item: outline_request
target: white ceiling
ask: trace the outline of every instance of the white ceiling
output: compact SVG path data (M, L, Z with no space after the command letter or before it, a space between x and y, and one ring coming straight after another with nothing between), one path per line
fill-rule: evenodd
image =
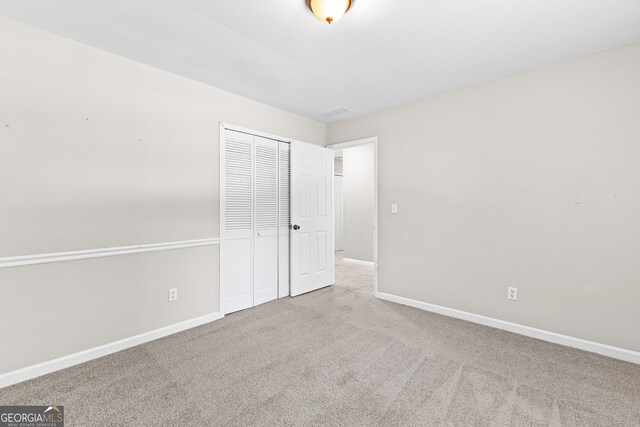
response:
M319 121L328 122L363 114L474 83L515 73L640 39L640 0L354 0L352 8L343 19L331 26L317 21L302 0L0 0L0 13L71 38ZM348 106L353 112L327 119L318 113L341 106Z

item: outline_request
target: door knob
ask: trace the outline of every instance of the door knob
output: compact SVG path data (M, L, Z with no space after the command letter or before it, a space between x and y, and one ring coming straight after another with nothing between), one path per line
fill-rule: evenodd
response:
M297 225L293 225L293 230L299 230L300 228L301 227Z

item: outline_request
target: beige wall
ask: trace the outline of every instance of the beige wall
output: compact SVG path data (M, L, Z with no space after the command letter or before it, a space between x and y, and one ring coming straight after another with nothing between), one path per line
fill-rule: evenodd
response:
M354 147L343 150L343 196L344 230L343 246L345 258L363 261L373 262L373 218L374 196L374 156L373 143L361 146Z
M219 122L226 122L265 132L325 145L325 125L301 117L0 17L0 257L219 237ZM218 311L218 247L203 247L162 252L0 269L0 342L30 343L14 346L0 357L0 373L47 360L182 321ZM169 304L166 298L169 287L179 287L179 301Z
M327 126L328 144L377 135L379 160L379 291L633 350L640 351L640 285L640 220L640 42L453 92ZM507 286L519 287L519 302L507 301ZM399 214L391 215L390 204L398 203Z
M640 351L639 309L640 197L640 42L554 66L476 86L329 126L327 140L332 143L378 135L380 195L380 291ZM220 121L320 144L325 142L325 125L65 39L0 17L0 257L93 248L218 237L218 158ZM169 251L0 269L0 342L25 344L9 347L0 358L0 374L218 310L218 247L202 247ZM506 301L506 286L520 288L519 302ZM166 303L168 287L179 287L178 302ZM391 216L390 203L398 203L400 214Z

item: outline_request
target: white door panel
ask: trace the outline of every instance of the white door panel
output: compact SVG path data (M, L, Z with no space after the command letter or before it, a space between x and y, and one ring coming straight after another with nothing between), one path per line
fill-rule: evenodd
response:
M271 236L258 236L255 241L254 274L254 288L253 305L258 305L278 298L278 236L274 234Z
M290 149L289 144L280 142L279 145L279 244L279 251L278 255L279 261L279 269L278 276L279 286L278 297L281 298L290 295L289 270L289 257L290 253L289 249L290 241Z
M334 208L335 240L335 246L334 250L339 251L343 250L343 226L342 183L342 176L334 176Z
M224 278L230 286L226 286L225 311L229 313L248 308L253 306L252 269L252 243L251 239L233 239L226 242L221 262L224 267L225 274Z
M289 253L290 237L288 228L286 233L281 233L279 241L279 269L278 274L279 286L278 297L282 298L290 295L289 268Z
M294 296L327 286L332 284L333 250L331 242L333 214L332 173L333 151L316 145L299 142L294 142L291 146L291 186L292 190L291 211L291 223L293 227L291 234L291 295Z
M221 222L223 226L221 233L223 247L221 251L221 280L224 285L222 309L226 314L253 306L253 181L253 151L253 136L242 133L231 131L225 131L225 147L221 152L221 161L224 166L221 185L225 202L221 214Z
M255 158L254 205L255 213L254 244L254 295L253 304L258 305L276 299L278 295L278 142L276 141L255 136Z
M328 258L326 255L327 251L329 248L329 235L328 231L318 231L316 234L316 241L318 246L317 251L317 272L320 273L327 271L328 267Z

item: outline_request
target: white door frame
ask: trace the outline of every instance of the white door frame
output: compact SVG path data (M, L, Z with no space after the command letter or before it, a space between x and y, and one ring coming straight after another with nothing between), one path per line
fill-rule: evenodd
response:
M369 144L373 144L374 158L374 195L373 218L374 227L373 234L373 242L374 246L373 250L374 262L374 280L373 295L378 298L378 199L378 144L377 137L370 137L368 138L327 145L326 147L335 151L340 151L345 149ZM333 233L332 242L333 249L335 252L335 233ZM335 267L333 273L334 275L333 280L335 283Z
M219 154L219 199L220 203L219 210L219 221L220 251L219 260L223 259L222 254L225 248L223 233L225 222L225 202L226 198L225 191L225 178L224 174L225 170L224 160L225 140L225 130L235 131L287 143L293 143L293 138L283 137L238 126L231 124L220 122L219 127L219 145L220 149ZM219 270L219 299L220 311L223 315L227 314L225 303L225 298L227 285L223 279L223 270L225 267L220 261Z

